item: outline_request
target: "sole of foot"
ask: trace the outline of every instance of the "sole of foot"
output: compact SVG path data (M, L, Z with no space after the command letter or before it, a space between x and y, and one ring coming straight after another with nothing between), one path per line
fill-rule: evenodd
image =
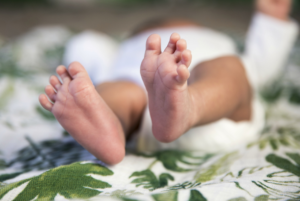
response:
M180 38L179 34L173 33L167 46L163 52L161 52L161 40L159 35L154 34L149 37L146 43L146 52L141 67L141 74L148 93L150 115L152 120L152 131L157 140L164 142L170 142L175 140L178 138L191 127L191 116L193 108L192 99L187 86L187 80L190 74L188 68L191 62L192 56L190 51L186 49L187 47L186 41Z
M93 85L84 67L79 62L73 62L67 70L64 66L57 67L57 73L61 79L61 81L55 76L50 76L50 85L46 86L45 91L47 95L43 94L39 97L40 104L47 110L53 113L53 114L64 129L70 133L82 146L99 159L105 163L112 165L120 162L124 158L125 152L125 136L123 132L122 127L118 119L102 98L100 96Z

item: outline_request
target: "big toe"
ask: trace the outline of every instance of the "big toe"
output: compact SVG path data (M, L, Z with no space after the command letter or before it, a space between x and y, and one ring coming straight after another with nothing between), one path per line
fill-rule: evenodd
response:
M161 52L161 39L159 35L157 34L153 34L149 36L146 43L146 55L151 54L160 54Z
M88 74L84 67L80 64L82 63L77 62L73 62L69 65L68 70L69 74L71 75L73 79L80 77L84 77L89 78Z

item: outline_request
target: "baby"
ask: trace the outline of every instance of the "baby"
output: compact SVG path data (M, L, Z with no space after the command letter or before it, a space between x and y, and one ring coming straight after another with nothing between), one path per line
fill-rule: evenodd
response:
M181 21L169 21L159 24L155 28L142 30L139 34L124 42L121 46L110 78L100 82L89 79L104 66L96 66L96 70L91 71L89 65L82 66L79 62L72 62L67 69L63 66L57 67L57 73L60 77L62 82L55 76L50 76L50 84L45 89L47 96L43 94L39 97L40 104L47 110L51 111L62 126L84 147L99 159L108 164L117 164L124 158L126 137L135 132L141 127L143 116L148 107L151 118L153 135L158 143L167 144L179 141L186 136L191 136L187 149L192 147L194 142L200 143L207 142L196 137L210 134L187 134L191 128L204 128L208 125L212 127L217 126L216 122L233 125L232 133L238 132L240 138L247 138L241 133L255 127L255 136L260 131L263 120L258 121L254 104L256 90L275 77L279 72L288 55L297 36L298 29L296 23L290 20L291 0L257 0L256 4L258 11L249 32L244 55L238 57L233 44L226 36L189 22ZM94 53L79 47L77 51L83 51L87 55ZM219 138L226 144L226 135L218 134ZM140 52L146 42L145 54ZM161 44L165 44L165 49L161 52ZM253 123L256 119L259 125ZM246 123L242 127L240 122Z

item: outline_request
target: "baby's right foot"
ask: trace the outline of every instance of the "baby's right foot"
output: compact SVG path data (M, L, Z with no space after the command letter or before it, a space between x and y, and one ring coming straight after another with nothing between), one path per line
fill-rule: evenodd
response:
M161 46L160 37L155 34L151 35L147 40L145 56L141 66L141 75L148 92L149 108L152 121L152 130L155 137L160 141L165 142L169 142L173 141L179 137L185 132L193 126L192 117L193 105L192 96L188 89L187 80L190 74L187 68L188 68L191 62L191 52L185 48L187 45L185 40L181 39L179 35L174 33L170 36L170 41L164 52L161 52Z
M40 102L43 107L54 114L54 115L61 125L85 148L99 159L108 164L115 164L121 161L125 154L125 137L120 123L115 115L96 91L84 67L79 62L75 62L70 65L68 71L64 66L60 66L57 68L57 72L63 82L62 84L56 76L52 76L50 79L50 84L45 89L47 96L43 94L39 97ZM51 103L46 97L48 96L53 103Z

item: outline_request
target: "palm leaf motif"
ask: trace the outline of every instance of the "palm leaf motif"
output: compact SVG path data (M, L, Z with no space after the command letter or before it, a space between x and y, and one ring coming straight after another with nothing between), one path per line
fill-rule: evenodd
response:
M300 172L300 155L297 153L286 153L289 159L278 156L274 154L270 154L266 156L266 161L267 161L278 168L283 169L280 171L271 173L266 176L272 179L266 179L262 181L252 181L254 184L263 190L268 194L260 197L261 199L256 200L268 200L270 199L275 200L279 200L283 199L285 200L289 198L289 200L299 200L300 198L299 192L300 184L299 180ZM282 187L290 188L290 191L284 191ZM293 159L294 163L291 162Z
M155 201L177 201L178 199L178 191L168 191L168 192L157 194L153 194L152 197L153 197Z
M214 163L206 168L200 169L196 174L194 178L195 178L197 182L199 182L203 183L211 180L217 176L226 173L229 169L230 165L239 157L238 152L233 152L223 156Z
M174 190L189 189L194 188L200 186L201 184L200 182L196 182L186 181L187 182L180 183L175 185L168 188L170 190Z
M269 154L266 158L267 161L271 163L275 166L279 168L289 172L299 177L300 177L300 155L297 153L286 153L286 155L292 159L298 165L295 165L287 159L281 157L274 154Z
M65 197L70 199L79 198L83 199L92 197L97 195L102 192L96 189L102 188L102 189L111 187L111 185L107 183L93 178L88 174L95 174L104 176L113 175L113 172L107 168L93 163L85 163L85 164L78 162L70 165L62 166L50 170L38 176L34 177L15 183L10 184L1 189L0 190L0 200L10 191L28 182L27 186L24 189L13 201L32 200L37 197L36 201L37 200L54 200L57 194L59 194Z
M190 195L189 201L207 201L207 199L197 190L191 190Z
M153 197L155 201L177 201L178 199L178 191L168 191L168 192L157 194L153 194L152 197ZM190 196L188 201L207 201L207 200L198 190L194 189L190 191Z
M180 167L177 163L180 162L186 165L195 166L201 165L203 163L213 156L212 154L207 154L203 156L194 156L191 152L187 151L173 150L162 150L164 151L159 151L154 153L150 155L143 154L139 154L145 157L156 157L157 160L161 162L166 169L177 172L186 172L194 170L192 169L188 169ZM196 162L189 162L189 160L198 161Z
M287 125L280 127L276 129L271 129L271 127L277 127L273 125L268 125L264 130L261 138L259 141L252 143L248 145L248 149L254 145L258 145L261 150L263 150L268 146L270 146L274 151L278 150L280 146L287 147L300 148L300 133L298 128L295 128L289 125Z
M158 188L161 188L168 185L168 180L174 181L174 177L171 175L167 173L161 173L158 179L153 172L149 169L147 169L139 172L135 172L128 178L135 177L139 177L135 179L130 183L136 183L136 187L141 186L143 186L145 189L154 190Z

